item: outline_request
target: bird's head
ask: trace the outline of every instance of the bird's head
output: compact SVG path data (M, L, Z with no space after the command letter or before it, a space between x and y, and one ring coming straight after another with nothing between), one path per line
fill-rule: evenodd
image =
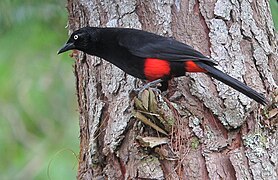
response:
M73 32L70 37L66 43L58 52L58 54L65 52L69 50L73 50L74 49L82 51L86 53L92 48L91 46L93 45L93 41L96 41L95 37L94 39L97 30L95 29L97 28L89 27L86 27L82 28Z

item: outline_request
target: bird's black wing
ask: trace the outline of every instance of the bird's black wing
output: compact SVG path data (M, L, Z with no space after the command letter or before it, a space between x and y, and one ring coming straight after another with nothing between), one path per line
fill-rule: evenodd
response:
M185 61L189 60L194 61L204 61L209 64L216 65L213 61L199 52L194 49L190 46L183 43L179 42L174 39L161 36L151 33L143 31L131 29L124 29L120 31L117 38L120 46L127 48L129 52L136 56L144 58L154 58L166 60L171 61Z

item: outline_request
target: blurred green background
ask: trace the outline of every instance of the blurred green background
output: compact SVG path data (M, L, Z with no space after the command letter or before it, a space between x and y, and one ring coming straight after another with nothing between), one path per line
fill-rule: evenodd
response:
M270 0L270 6L271 10L274 23L276 30L277 32L278 28L278 0Z
M49 179L47 173L49 168L49 175L51 179L76 179L77 169L77 160L73 154L79 152L79 139L78 116L75 91L75 79L72 70L73 59L69 57L67 53L58 56L57 51L65 42L68 37L66 27L67 19L66 0L0 0L0 7L0 116L0 180L11 180L18 179L22 180L39 179Z
M0 180L28 179L49 179L48 173L51 179L75 179L77 168L77 160L74 154L78 154L79 150L79 139L78 116L75 92L75 79L72 70L73 59L68 57L68 53L57 56L56 52L64 43L68 37L67 32L65 28L67 20L67 12L65 6L66 0L1 0L0 5L0 114ZM271 0L271 6L274 17L276 28L278 28L278 5L276 0Z

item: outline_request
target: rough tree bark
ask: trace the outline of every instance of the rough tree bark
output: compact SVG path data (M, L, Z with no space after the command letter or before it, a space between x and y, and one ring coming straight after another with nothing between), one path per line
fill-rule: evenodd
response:
M191 74L171 81L169 90L166 95L157 95L153 98L152 93L145 92L143 96L135 100L130 91L142 83L140 81L128 75L109 63L98 58L86 55L79 51L73 54L77 60L74 67L80 116L80 149L78 175L78 179L257 179L278 179L278 172L277 89L278 75L277 46L278 42L270 12L268 0L213 0L209 1L201 0L159 0L155 1L123 0L106 1L98 0L68 0L67 8L69 12L69 28L70 32L86 25L103 27L110 26L139 28L166 36L170 36L191 45L216 61L222 70L268 96L270 105L265 108L255 103L242 94L203 74ZM150 128L152 124L157 124L168 133L168 136L158 132L159 128ZM152 119L153 123L146 125L137 119Z

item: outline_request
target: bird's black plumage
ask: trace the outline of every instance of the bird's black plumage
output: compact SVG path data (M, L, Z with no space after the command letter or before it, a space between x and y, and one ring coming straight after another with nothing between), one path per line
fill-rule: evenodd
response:
M203 72L221 81L246 95L251 98L262 104L266 104L266 100L264 96L249 87L243 83L233 78L214 67L216 64L208 58L188 45L171 38L161 36L148 32L140 30L124 28L109 28L85 27L73 32L66 44L58 53L61 53L71 49L75 49L80 50L88 54L100 57L110 62L132 76L142 79L154 80L157 79L169 79L173 77L183 76L187 72Z

